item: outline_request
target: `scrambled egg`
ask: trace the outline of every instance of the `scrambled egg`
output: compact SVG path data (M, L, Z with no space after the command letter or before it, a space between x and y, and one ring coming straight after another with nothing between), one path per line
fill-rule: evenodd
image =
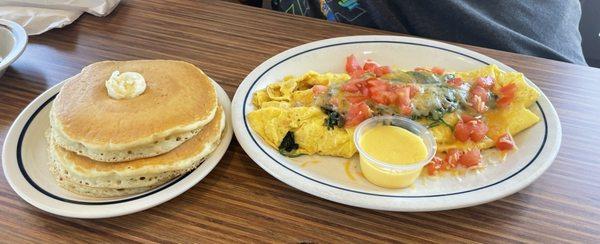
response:
M278 107L267 107L252 112L248 114L248 120L253 130L258 133L265 142L274 148L278 148L288 131L293 131L296 143L300 146L294 153L310 155L313 154L337 156L349 158L356 152L353 141L353 131L339 128L329 129L323 124L327 116L318 107L296 107L287 109Z

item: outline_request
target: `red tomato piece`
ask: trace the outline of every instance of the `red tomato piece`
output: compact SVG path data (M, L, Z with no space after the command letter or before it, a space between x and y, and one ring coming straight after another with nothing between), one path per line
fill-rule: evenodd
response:
M400 105L400 110L403 115L408 116L412 114L412 107L409 105L402 105L401 107Z
M377 92L372 92L370 98L375 102L381 104L389 105L395 102L397 98L397 96L395 93L388 91L379 91Z
M349 109L346 116L345 126L347 127L351 127L355 126L359 124L363 121L371 117L371 111L368 105L364 102L359 102L361 103L355 103L350 105Z
M456 87L460 87L463 83L462 79L460 77L456 77L456 78L451 79L446 82L451 86Z
M458 161L461 156L461 151L460 151L457 149L449 149L447 152L446 157L444 161L452 168L453 168L457 165Z
M391 68L388 66L380 66L374 70L375 75L378 77L379 77L386 74L391 73Z
M323 85L314 85L311 89L313 93L313 94L317 95L321 94L325 94L328 90L328 87Z
M431 70L431 72L437 75L442 75L446 72L445 71L443 68L437 67L434 66Z
M411 88L407 86L403 86L405 87L399 87L395 88L395 91L397 95L397 104L400 106L406 105L404 106L410 105L411 93Z
M488 101L489 97L488 92L489 94L489 91L483 87L478 85L477 85L473 87L472 87L470 91L472 96L472 99L470 100L475 100L473 99L475 96L479 96L480 98L484 103Z
M505 133L498 137L497 141L496 142L496 147L501 151L505 151L512 150L514 147L515 149L515 143L512 137L509 133Z
M488 90L494 85L494 80L492 77L488 76L486 77L481 77L477 78L475 82L476 86L480 86Z
M465 115L464 113L460 115L462 121L466 123L467 122L471 121L475 119L473 116L466 114Z
M436 156L435 156L429 164L427 164L427 170L429 175L434 175L436 171L440 169L443 162L441 158Z
M484 139L485 136L489 130L488 126L486 125L484 121L480 120L474 120L469 122L471 129L470 139L475 142L478 142Z
M516 95L517 87L515 83L511 83L509 84L504 86L499 89L499 94L500 98L496 101L496 105L499 107L503 108L508 106L514 99Z
M463 121L458 121L454 129L454 135L456 139L462 142L465 142L469 140L471 132L471 130L467 123L461 122Z
M346 66L345 64L346 71L348 74L352 74L357 70L362 70L362 68L356 57L352 54L346 58Z
M486 134L489 130L488 126L486 125L484 121L475 119L469 118L471 116L464 115L462 120L458 121L454 129L454 135L456 139L462 142L468 141L469 139L475 142L478 142L484 139Z
M369 98L360 94L346 94L345 97L346 100L352 104L360 103L367 100Z
M349 73L352 78L361 78L366 72L365 70L359 69L357 70L356 70L351 73Z
M514 95L516 93L517 89L517 87L515 83L510 83L500 88L499 90L502 96L503 95Z
M380 67L381 66L372 60L371 59L367 59L364 64L362 68L363 70L371 72L375 72L376 69Z
M478 165L481 161L481 154L479 148L475 148L470 150L463 152L458 161L461 165L463 165L467 167L470 167Z
M352 79L345 84L341 86L341 90L345 92L354 93L356 93L366 97L369 95L369 91L367 87L366 88L366 84L365 80L359 79Z

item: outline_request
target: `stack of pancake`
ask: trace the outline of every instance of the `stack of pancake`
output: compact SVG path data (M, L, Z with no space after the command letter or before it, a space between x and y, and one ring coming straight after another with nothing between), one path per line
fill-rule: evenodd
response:
M78 74L66 80L52 107L50 114L51 130L46 134L49 142L50 170L61 187L78 194L96 197L113 197L139 193L160 185L197 167L219 144L226 122L223 108L218 104L216 91L210 79L199 69L193 65L185 62L164 60L139 60L137 61L106 61L92 64L86 67ZM139 96L127 99L115 99L108 94L105 83L114 71L139 73L144 77L146 84L145 91Z

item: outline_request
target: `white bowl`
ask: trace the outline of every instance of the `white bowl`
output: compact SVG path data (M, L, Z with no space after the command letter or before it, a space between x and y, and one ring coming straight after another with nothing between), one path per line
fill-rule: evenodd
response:
M0 19L0 77L3 75L6 68L12 64L23 52L27 43L28 37L23 27L13 21L5 20Z

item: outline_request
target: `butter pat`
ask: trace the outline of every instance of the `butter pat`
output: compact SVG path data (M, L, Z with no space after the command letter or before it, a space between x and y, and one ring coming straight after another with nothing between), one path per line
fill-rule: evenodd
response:
M109 79L105 83L109 96L114 99L128 99L136 97L140 95L145 91L146 87L146 83L144 77L140 73L134 72L127 72L121 73L118 71L114 71Z

